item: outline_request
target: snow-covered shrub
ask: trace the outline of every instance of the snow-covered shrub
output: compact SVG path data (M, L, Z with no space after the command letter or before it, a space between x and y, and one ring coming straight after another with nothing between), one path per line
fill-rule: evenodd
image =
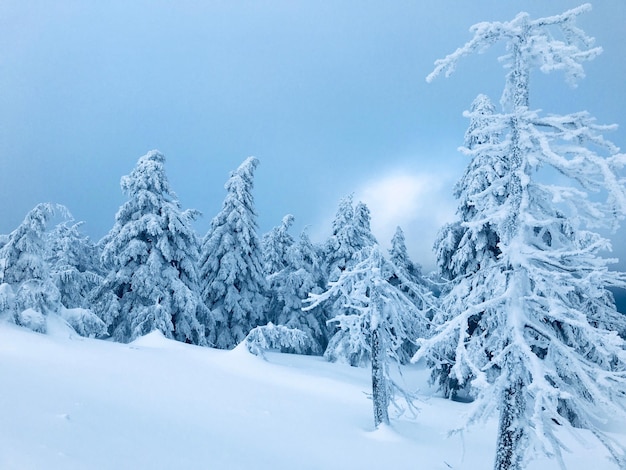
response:
M278 351L286 353L303 354L307 354L312 348L311 340L305 332L294 328L290 328L280 325L275 325L270 322L266 325L256 327L252 329L245 339L245 343L247 348L252 354L263 357L265 351Z

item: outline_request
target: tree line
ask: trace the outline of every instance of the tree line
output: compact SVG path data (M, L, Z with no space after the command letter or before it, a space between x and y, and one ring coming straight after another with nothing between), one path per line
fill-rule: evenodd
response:
M585 5L555 16L533 19L523 12L508 22L480 23L471 28L473 39L437 63L429 79L452 72L460 58L502 41L507 45L505 88L498 108L486 95L477 96L466 115L470 121L462 151L471 162L453 191L458 201L457 220L441 229L434 246L439 269L436 277L424 275L408 255L402 230L397 230L388 253L383 253L371 231L368 206L347 197L340 202L328 240L313 244L305 232L295 238L288 232L294 217L288 214L271 232L259 237L252 188L257 159L248 157L228 178L223 206L203 240L191 228L197 212L182 209L166 178L163 155L155 150L146 154L120 183L128 200L117 212L114 227L98 244L92 243L69 218L67 209L53 204L38 204L15 231L0 240L0 313L7 320L44 333L49 315L60 315L80 334L127 342L156 329L169 338L199 345L229 349L244 341L257 355L268 349L320 355L354 365L371 365L375 424L389 423L387 408L398 393L412 401L388 371L391 362L424 361L432 370L432 379L445 397L473 401L466 426L499 413L495 470L519 470L537 453L555 457L563 468L559 430L586 428L603 443L619 468L626 468L625 450L603 430L602 420L626 419L626 318L617 311L609 288L626 288L626 274L608 269L614 260L603 256L611 244L595 231L598 227L615 227L626 214L625 155L602 134L614 127L600 125L586 112L550 116L530 107L531 71L563 72L570 83L584 75L583 63L602 52L574 21L591 6ZM550 183L540 176L543 168L552 168L571 183ZM60 215L69 219L48 231L47 222Z

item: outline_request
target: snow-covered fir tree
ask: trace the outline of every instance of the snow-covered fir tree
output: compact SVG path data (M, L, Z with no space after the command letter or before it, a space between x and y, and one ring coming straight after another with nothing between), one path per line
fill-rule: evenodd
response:
M116 341L129 342L154 330L160 330L165 337L195 344L205 344L204 326L211 329L213 325L200 296L197 273L198 241L191 225L197 213L193 211L182 211L179 201L170 187L164 168L165 158L159 151L151 151L139 159L131 174L121 178L121 187L128 200L117 212L114 226L103 241L102 261L107 273L102 284L95 292L92 300L94 309L107 325L109 333Z
M323 268L328 281L337 280L341 272L351 265L353 256L364 247L373 245L377 242L370 229L370 216L368 207L361 202L354 206L352 194L340 201L332 226L332 233L323 248Z
M465 146L462 150L472 158L463 175L454 188L454 197L458 199L457 220L444 226L440 231L434 246L440 275L449 282L443 286L444 294L455 286L457 281L461 282L481 268L496 261L500 253L498 232L492 227L493 221L482 216L485 207L498 207L506 201L505 186L500 184L506 173L507 166L504 149L500 147L500 135L505 132L495 118L496 108L487 96L479 95L472 103L470 110L466 115L471 121L465 136ZM433 381L437 382L445 396L453 399L466 397L468 384L471 377L467 377L462 380L449 374L454 362L454 348L449 351L447 360L439 359L430 363ZM481 334L477 321L480 315L476 314L469 319L467 334ZM444 307L436 321L441 322L445 320L448 314Z
M448 280L475 272L487 259L492 261L499 256L498 235L492 228L489 220L480 220L481 206L488 205L500 206L506 198L504 186L492 191L487 190L496 185L507 173L507 164L503 149L499 148L500 136L505 130L498 126L494 116L496 110L490 99L484 95L479 95L472 104L470 112L465 115L470 118L470 125L465 136L465 150L472 158L465 172L454 188L454 197L459 200L457 211L458 220L445 226L439 233L435 246L440 274Z
M287 267L287 252L294 242L293 238L289 233L289 229L294 221L294 215L288 214L282 220L281 224L275 227L269 232L263 236L262 241L263 265L264 271L268 276L276 273Z
M389 360L400 362L399 352L407 340L414 341L424 333L428 322L424 311L417 308L413 302L398 289L388 282L389 262L384 258L377 245L363 248L356 256L354 266L341 272L338 280L330 283L327 290L320 294L311 294L308 300L311 305L304 310L316 307L332 299L342 303L344 307L343 312L332 320L339 324L339 332L331 340L327 353L331 351L334 357L346 358L352 365L362 365L370 361L372 373L372 383L375 425L389 424L388 408L394 391L403 391L391 378L389 372Z
M369 273L372 269L376 276L376 287L385 291L384 297L395 303L393 308L399 310L396 314L400 316L391 320L389 332L394 336L391 348L393 357L402 363L406 356L406 342L413 343L426 335L429 323L428 317L433 306L434 299L427 290L412 283L388 260L383 257L377 245L371 245L364 248L353 256L353 265L342 272L338 280L329 282L327 291L322 294L311 294L309 298L315 300L309 308L331 304L336 315L328 322L336 325L337 329L331 338L324 354L325 358L332 362L338 361L345 362L353 366L363 366L371 360L371 330L369 324L371 311L364 312L362 308L357 306L354 295L359 295L360 289L369 289ZM412 296L419 296L420 302L416 302L397 286L397 275L401 276ZM384 280L384 284L378 281L378 277ZM367 284L357 283L362 281Z
M310 339L310 349L304 353L311 354L322 354L328 344L329 336L329 329L323 309L319 307L303 310L303 301L308 298L309 293L320 294L324 289L324 277L321 269L318 251L304 230L298 240L289 247L286 254L286 266L280 271L270 276L269 281L276 297L276 324L282 325L302 331L307 334Z
M277 317L282 308L283 301L280 298L281 281L283 277L281 274L288 264L287 255L289 249L294 244L294 240L288 231L294 220L293 216L289 214L284 217L281 224L263 236L262 241L263 267L268 283L268 294L267 317L268 321L276 322Z
M503 113L489 113L484 124L478 124L480 106L470 114L476 127L469 132L475 138L465 150L474 160L464 178L469 187L458 194L469 206L461 210L461 221L450 245L440 251L440 264L449 267L454 281L441 309L446 313L433 337L423 341L415 359L425 357L434 363L451 363L449 374L463 384L468 380L476 399L468 423L483 419L498 409L499 419L495 470L520 470L537 451L556 457L562 467L562 444L555 432L573 425L589 429L606 445L619 468L626 466L623 451L601 430L600 419L625 418L626 346L612 326L617 311L606 288L625 285L624 275L607 269L612 261L601 256L610 246L608 241L590 230L603 225L615 225L626 211L624 179L617 175L626 163L626 157L600 134L611 126L599 126L586 112L546 117L529 108L529 80L532 68L538 67L542 72L564 71L569 82L583 75L582 63L597 56L601 50L592 46L593 40L575 25L576 17L591 7L585 5L559 15L533 20L524 12L509 22L479 23L472 28L473 40L438 62L429 80L442 72L451 73L459 58L503 40L509 50L503 61L508 69L502 101ZM573 187L546 183L539 170L550 166L576 183ZM606 202L588 196L590 192L605 192Z
M46 240L47 250L47 260L50 266L52 277L60 293L63 305L68 308L89 308L89 295L102 281L102 270L100 262L100 254L96 245L85 235L80 232L81 223L64 222L59 224L47 234Z
M255 157L248 157L230 176L225 186L227 193L221 212L212 220L211 228L203 240L200 261L200 272L203 299L217 321L216 329L209 331L209 344L225 349L232 348L241 342L252 329L265 323L267 284L264 274L261 244L257 231L256 213L252 193L254 172L259 162Z
M421 266L414 263L410 258L406 246L404 233L398 226L391 242L391 247L389 251L389 262L385 273L390 284L400 290L423 314L428 319L432 319L437 307L438 301L431 290L429 284L422 274ZM402 363L408 362L416 351L415 342L416 338L411 338L404 341L403 347L399 350L398 355ZM425 329L418 332L422 336L427 335Z
M343 271L353 266L358 261L354 256L364 248L373 246L378 243L371 232L370 223L370 212L366 205L360 201L355 207L352 194L340 201L332 226L332 233L322 248L322 268L325 278L325 285L338 279ZM327 321L341 314L344 308L343 304L336 299L319 306L323 311L322 317ZM332 337L336 334L344 335L335 325L329 323L329 345L330 349L326 348L325 357L332 361L337 359L334 354L334 350ZM334 342L338 342L339 338L335 338Z
M0 315L17 324L42 333L47 331L48 318L52 315L56 315L63 319L79 334L86 336L99 336L105 334L104 325L90 310L84 308L66 309L62 303L62 295L54 281L53 272L49 264L47 246L47 226L54 218L59 217L67 219L71 218L68 210L62 205L47 203L39 204L29 212L20 226L11 233L0 250Z
M40 203L29 212L24 220L8 237L7 241L0 250L0 284L4 284L1 294L3 298L1 302L6 308L4 315L8 320L36 331L46 333L46 316L58 313L62 307L59 291L50 277L50 269L46 259L45 233L49 223L56 215L69 216L69 213L65 207L50 203Z

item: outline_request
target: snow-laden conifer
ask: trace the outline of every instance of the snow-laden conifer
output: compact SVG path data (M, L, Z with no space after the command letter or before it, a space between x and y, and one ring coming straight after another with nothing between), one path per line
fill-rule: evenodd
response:
M6 242L0 249L0 313L10 321L42 333L47 331L47 320L50 315L58 315L83 336L99 336L105 334L103 323L88 309L66 309L62 302L62 295L54 281L53 272L49 263L46 231L49 223L56 217L71 218L68 209L61 205L48 203L43 203L38 205L29 212L22 223L7 237Z
M428 319L432 319L438 302L430 288L430 283L423 277L421 266L410 259L406 246L404 232L398 226L391 242L391 247L389 251L389 262L385 273L390 284L400 290L422 313ZM402 348L397 352L402 363L407 363L416 351L415 343L417 338L412 337L404 341ZM428 334L424 328L417 332L422 337Z
M264 235L262 239L263 268L268 282L268 293L267 316L268 321L276 322L279 314L283 307L282 295L280 291L282 287L284 275L283 271L288 267L288 251L294 243L294 238L288 233L289 227L293 224L294 218L291 214L284 216L281 224Z
M373 245L377 242L370 229L370 213L366 205L361 202L354 206L352 194L340 201L332 226L332 234L326 242L323 249L323 268L329 282L337 279L342 271L351 265L353 256L364 247Z
M294 221L294 215L288 214L282 220L281 224L275 227L269 232L263 236L262 241L263 265L264 271L268 276L276 273L287 267L287 252L294 242L293 238L289 233L289 229Z
M559 116L544 116L529 108L529 79L533 67L545 72L564 71L569 82L583 76L582 62L594 58L601 50L573 23L578 15L590 8L587 4L559 15L533 20L524 12L509 22L479 23L472 28L473 39L446 58L438 61L429 81L441 72L450 73L460 57L504 40L509 52L503 59L508 71L502 101L503 113L487 113L481 125L480 107L475 107L470 115L474 128L470 130L471 141L463 151L474 159L464 178L466 186L457 196L469 206L460 210L461 219L440 254L440 264L449 267L454 282L444 301L440 326L433 337L423 341L415 359L425 357L434 363L450 364L450 375L462 383L469 381L476 399L469 423L482 419L498 410L500 419L495 464L495 470L519 470L537 452L556 456L562 467L560 430L577 426L589 429L606 445L620 469L626 465L623 452L602 430L601 419L625 419L626 363L625 343L616 335L616 311L607 287L624 285L624 275L607 269L612 261L601 256L610 246L608 241L590 230L603 225L615 226L626 210L624 179L618 175L626 162L626 157L600 134L613 127L599 125L585 112ZM539 171L548 166L573 181L575 185L548 184ZM593 191L606 195L606 202L588 195ZM479 259L473 261L471 253L479 253Z
M326 291L321 294L310 293L308 301L312 304L306 307L304 311L326 303L335 306L336 315L328 322L337 325L337 330L330 340L324 355L330 361L342 361L354 366L362 366L371 360L371 315L375 314L376 305L368 300L370 289L373 285L380 291L377 295L381 295L386 299L385 328L389 328L388 334L394 337L388 341L388 347L393 358L400 360L403 354L402 349L407 341L415 343L417 339L425 336L429 324L428 317L432 305L428 292L423 292L422 302L419 306L401 290L391 283L395 273L401 272L395 266L383 257L377 245L362 248L354 257L354 265L342 272L338 280L330 282ZM418 288L412 292L417 294Z
M319 307L303 310L303 301L308 298L309 293L320 294L324 289L324 277L321 269L318 251L304 230L296 242L289 247L286 254L286 266L278 272L269 276L269 282L275 296L275 306L276 323L300 330L307 334L310 340L307 344L311 349L302 351L306 354L322 354L329 341L329 330L323 308Z
M325 278L325 285L338 279L343 271L352 267L358 261L355 257L363 248L374 246L377 242L371 231L370 224L370 212L366 205L360 201L355 207L351 194L340 201L332 226L332 233L322 248L322 268ZM326 303L318 305L323 312L322 316L329 325L329 345L330 349L326 349L325 356L330 360L336 360L333 344L337 342L340 338L331 339L336 334L343 335L329 320L341 314L344 309L343 303L335 298Z
M129 342L154 330L160 330L165 337L196 344L204 344L204 326L211 328L212 324L199 294L197 271L198 242L191 225L197 213L193 211L183 211L175 194L171 189L164 168L165 158L159 151L151 151L139 159L137 165L130 174L121 178L121 187L128 200L117 212L114 226L104 240L102 258L107 274L102 284L96 291L93 298L94 309L107 325L109 333L116 341Z
M5 316L11 321L39 332L46 332L46 317L51 314L57 314L62 307L60 300L60 293L52 281L49 266L46 260L46 254L45 235L49 222L58 214L69 217L69 213L65 207L57 204L47 203L41 203L34 207L26 216L24 220L14 231L10 233L4 245L0 250L0 284L4 284L3 290L4 294L2 303L6 305Z
M257 231L256 213L252 193L254 171L259 162L255 157L248 157L230 176L225 186L227 193L221 212L213 219L210 230L203 240L200 261L200 273L203 299L217 321L216 329L209 331L209 343L220 348L232 348L242 341L252 329L265 323L267 283L264 275L261 244Z
M81 223L73 223L65 222L57 225L47 236L47 260L50 266L52 277L61 295L61 301L66 308L89 308L89 296L93 289L102 282L102 271L99 251L96 245L85 235L80 232Z
M389 373L389 360L400 362L399 352L407 340L414 341L425 333L428 322L425 311L420 309L400 290L389 283L389 262L384 258L377 244L363 249L357 254L354 266L343 271L337 281L330 282L327 290L320 294L310 294L308 301L311 304L304 309L313 308L331 299L344 305L343 312L331 320L339 325L339 331L331 340L326 353L332 359L344 359L352 365L363 365L370 361L372 372L372 383L375 425L389 424L388 408L394 392L403 391L392 379Z
M470 125L465 136L465 148L472 154L472 158L465 172L454 188L454 196L459 200L457 211L458 220L445 226L439 233L435 246L440 273L446 280L473 273L489 260L495 260L500 255L498 235L488 219L480 219L485 206L500 206L506 198L505 187L499 184L508 169L504 149L500 147L500 136L505 130L502 125L494 116L496 110L490 99L484 95L479 95L472 104L470 112L466 115L470 118Z

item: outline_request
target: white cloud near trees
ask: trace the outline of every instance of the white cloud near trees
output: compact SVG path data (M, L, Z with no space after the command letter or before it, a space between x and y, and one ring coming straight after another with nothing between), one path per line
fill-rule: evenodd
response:
M405 232L407 247L414 261L421 263L426 271L434 269L435 259L432 248L438 230L446 223L452 220L455 212L455 202L452 196L453 178L430 171L424 172L398 169L367 182L355 192L355 200L360 200L367 204L371 212L372 220L371 224L373 232L383 247L388 247L398 224Z

